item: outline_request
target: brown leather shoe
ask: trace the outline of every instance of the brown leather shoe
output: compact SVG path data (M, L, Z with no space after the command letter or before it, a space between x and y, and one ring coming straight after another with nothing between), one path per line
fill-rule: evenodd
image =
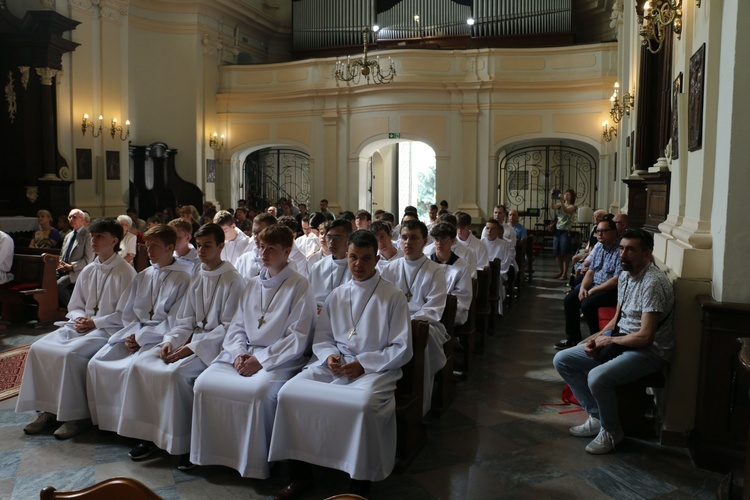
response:
M290 500L298 498L313 489L315 483L306 481L293 481L277 492L275 496L275 500Z

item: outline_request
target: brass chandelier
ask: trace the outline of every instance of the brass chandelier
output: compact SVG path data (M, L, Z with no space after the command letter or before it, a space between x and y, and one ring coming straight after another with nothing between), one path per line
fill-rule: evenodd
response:
M345 62L337 60L334 75L336 80L347 83L352 82L356 84L360 82L363 76L368 85L371 80L376 84L386 84L391 83L396 75L396 68L390 57L388 59L389 63L389 67L388 71L384 71L380 64L380 59L378 55L375 60L368 60L368 37L370 32L377 33L379 27L375 26L372 30L368 27L362 28L363 50L363 56L361 60L356 60L352 63L350 55Z

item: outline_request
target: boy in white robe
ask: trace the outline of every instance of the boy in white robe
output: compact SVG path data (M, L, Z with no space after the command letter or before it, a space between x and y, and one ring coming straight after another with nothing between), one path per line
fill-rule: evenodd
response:
M307 362L317 316L315 298L309 282L292 267L288 259L293 244L292 231L279 223L265 229L257 236L264 265L259 276L251 279L242 293L237 309L224 341L221 353L195 382L190 457L190 461L197 465L223 465L235 469L244 477L263 479L269 478L268 452L276 409L277 393L284 383L296 374Z
M512 225L506 221L507 215L507 211L504 205L496 205L493 210L493 219L497 220L501 229L498 236L507 241L515 248L516 242L517 240L515 231ZM485 225L479 238L483 240L486 239L487 228ZM493 260L491 257L489 260Z
M470 250L474 256L477 270L482 270L489 265L489 260L487 250L479 238L476 238L471 231L471 216L464 212L455 212L457 222L456 226L457 232L457 243Z
M457 231L455 227L445 222L439 222L434 225L430 233L434 240L436 251L429 256L431 260L441 265L445 272L447 293L455 296L457 300L457 309L454 323L460 326L467 321L473 293L472 286L471 270L466 262L455 254L450 248L455 244Z
M307 279L308 278L307 261L305 254L300 249L294 241L293 242L290 255L288 256L288 260L294 270ZM297 222L295 218L290 216L283 216L278 219L278 223L288 228L296 235Z
M370 231L358 230L351 235L348 245L347 259L352 279L334 290L326 301L316 328L313 349L314 358L304 370L284 385L279 392L269 458L272 462L289 458L292 478L289 485L277 493L277 498L295 498L313 487L311 463L348 472L351 478L351 493L366 496L371 482L387 478L395 463L396 439L395 404L394 393L403 366L412 357L411 328L408 307L402 292L380 276L376 270L377 254L377 241Z
M173 329L164 335L161 343L137 358L131 367L127 380L121 415L117 430L121 435L142 440L128 455L134 460L143 460L161 448L173 455L180 455L180 468L190 468L189 452L194 383L199 374L211 363L218 353L244 287L244 281L230 263L221 260L224 233L218 225L210 223L201 227L195 234L198 253L202 263L201 271L191 279Z
M252 232L253 236L250 240L250 249L239 257L235 265L236 270L243 278L246 282L259 274L262 268L262 264L257 243L257 235L264 229L269 226L277 223L277 218L267 213L260 213L253 219L252 228Z
M474 252L466 246L460 245L457 240L453 245L451 249L456 255L467 263L472 271L471 278L476 278L478 265ZM455 215L448 213L438 216L438 222L445 222L457 227L458 223L458 219ZM423 250L424 254L429 256L435 253L435 242L433 241L427 243ZM471 224L471 218L467 215L469 218L469 228Z
M342 219L336 219L329 224L325 237L331 255L325 257L311 267L309 279L314 291L318 308L322 308L329 294L351 278L351 274L348 268L346 259L347 241L352 230L350 221Z
M307 258L308 280L309 280L310 273L312 266L326 256L330 255L330 251L327 242L325 238L328 226L328 222L326 221L318 225L318 238L319 246L318 250L309 255Z
M191 278L193 266L190 262L176 260L173 255L178 233L166 224L158 224L147 231L144 236L149 258L152 264L138 274L131 285L127 304L122 314L123 328L111 336L104 347L88 363L87 390L89 407L93 424L98 425L100 430L117 431L130 368L133 362L162 340L175 326L178 311Z
M221 254L221 259L230 263L234 266L240 257L251 249L251 244L250 240L246 234L236 227L232 214L225 210L220 210L214 217L213 222L221 227L224 233L224 247Z
M503 231L503 227L499 221L491 218L487 220L484 231L485 236L482 240L488 251L489 260L500 259L501 264L500 271L500 278L502 284L509 279L509 272L513 269L515 273L516 261L515 244L504 238L499 237ZM502 316L503 312L503 300L498 300L498 314ZM502 296L504 293L504 289L501 283L500 291Z
M379 259L376 268L381 273L384 267L404 255L402 250L394 246L391 238L392 230L392 226L388 221L376 220L370 224L370 230L375 236L378 242L378 255Z
M24 432L28 434L37 434L54 425L56 419L65 423L53 433L57 439L68 439L89 428L91 424L86 392L86 369L90 358L105 345L111 335L122 328L122 313L127 303L129 286L136 274L135 269L118 254L120 240L123 235L122 227L113 219L97 219L90 226L92 251L98 255L93 262L85 267L77 279L68 308L68 321L56 323L60 328L34 343L28 353L16 408L17 412L38 410L42 412L35 421L25 427Z
M178 260L188 263L193 267L193 274L199 272L201 263L196 250L190 242L193 238L192 229L192 225L186 220L178 217L167 224L177 232L177 239L173 256Z
M446 358L443 346L449 339L446 329L440 322L445 307L447 295L445 273L442 267L425 256L422 251L426 244L427 230L423 222L416 219L404 221L401 230L401 247L406 255L385 267L382 273L383 278L400 288L406 296L412 320L424 320L430 323L428 341L425 356L425 373L423 414L427 413L431 406L431 400L435 374L446 364Z

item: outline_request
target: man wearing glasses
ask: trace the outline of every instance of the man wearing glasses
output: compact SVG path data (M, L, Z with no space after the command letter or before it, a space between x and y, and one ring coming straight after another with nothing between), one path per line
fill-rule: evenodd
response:
M555 349L560 350L572 347L581 342L580 314L583 314L591 334L598 332L598 308L603 307L614 307L617 302L617 288L619 269L619 239L615 223L611 217L607 217L597 225L596 234L598 242L587 259L589 265L581 283L565 296L564 307L566 338L555 344Z
M337 219L331 222L325 237L331 254L311 266L309 279L315 294L318 310L322 308L328 296L332 291L348 281L351 277L346 258L348 239L352 231L352 223L344 219Z
M62 308L67 308L77 277L86 265L93 261L94 257L91 242L91 236L85 225L84 213L79 209L75 208L70 211L68 218L72 231L67 234L64 239L57 269L58 277L58 300Z

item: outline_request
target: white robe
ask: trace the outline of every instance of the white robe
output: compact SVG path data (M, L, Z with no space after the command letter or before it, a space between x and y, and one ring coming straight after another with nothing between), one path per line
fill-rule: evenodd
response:
M472 271L471 278L476 278L478 266L476 258L473 251L467 247L458 243L458 237L451 248L452 252L465 261L469 266ZM434 243L424 246L423 253L426 255L431 255L437 251Z
M178 260L191 264L192 268L191 275L197 274L200 270L201 263L196 250L192 244L188 243L189 251L183 256L179 256L176 251L173 253L173 257Z
M457 237L456 240L458 244L472 251L476 262L476 269L481 270L489 265L489 259L487 249L480 239L476 238L473 233L469 233L469 237L464 241Z
M246 282L259 275L260 271L263 267L262 261L260 257L259 250L254 244L246 253L239 257L235 265L237 271Z
M308 280L309 279L312 267L326 256L322 251L323 250L318 250L307 257Z
M304 254L299 249L296 244L293 244L291 252L288 261L289 263L296 272L301 275L307 279L308 277L307 260Z
M123 328L111 336L106 345L97 352L88 364L87 389L89 407L93 423L102 430L117 431L128 376L131 364L161 340L175 325L178 311L191 278L192 266L190 262L176 260L171 264L162 268L157 265L148 267L138 274L131 285L127 304L122 315ZM132 353L124 344L126 338L133 334L141 349Z
M397 380L401 377L401 368L412 357L411 326L407 304L402 292L385 280L376 272L374 277L364 282L351 280L332 292L319 317L313 348L314 358L306 368L282 387L278 395L278 404L271 442L269 461L292 459L341 470L358 480L378 481L387 477L394 467L396 447L395 389ZM357 359L364 369L364 374L353 381L344 376L334 377L326 363L331 354L342 354L346 363ZM356 325L356 334L349 335L353 327L352 316Z
M137 251L137 237L133 234L126 231L120 244L120 249L119 254L124 258L128 255L135 255Z
M390 263L393 262L399 258L403 257L404 255L403 251L399 248L396 247L396 252L392 258L387 259L382 255L378 251L379 259L376 265L376 269L380 272Z
M242 255L252 248L250 238L236 227L232 229L236 232L237 236L231 241L227 240L224 241L224 247L221 252L221 259L230 263L234 266L241 255Z
M136 358L130 368L117 432L121 435L154 442L158 447L175 456L189 452L193 398L193 385L196 379L217 356L245 285L244 281L229 262L223 262L221 266L211 271L201 269L200 273L192 278L177 316L176 326L164 337L164 341ZM191 349L192 354L173 363L166 363L159 356L160 347L168 341L175 350L184 345ZM203 320L209 310L205 324Z
M114 255L102 264L97 256L91 264L86 266L78 277L68 307L68 321L54 323L60 327L33 344L28 354L16 408L17 412L37 410L55 413L59 421L66 421L84 419L90 416L86 392L86 368L91 357L105 345L110 336L122 328L122 312L127 304L129 287L136 274L135 269L118 254ZM92 318L96 328L82 335L76 332L73 321L80 317Z
M503 229L503 239L511 244L515 248L516 243L517 239L516 235L515 230L511 224L507 222L503 222L501 225ZM486 225L482 230L480 237L481 241L486 239Z
M445 307L447 291L445 273L441 266L424 256L412 261L402 258L390 263L383 271L382 276L406 293L410 291L412 297L408 304L412 320L424 320L429 322L429 336L425 356L425 373L423 414L427 413L431 406L431 400L435 374L444 366L447 360L445 355L443 346L449 339L448 333L440 321Z
M191 441L190 446L191 462L201 465L223 465L238 470L243 477L265 479L269 477L268 453L276 408L277 394L282 385L299 371L307 361L317 317L317 309L312 288L305 278L288 266L273 278L268 278L266 269L250 281L243 293L219 355L211 366L201 374L195 382ZM239 374L233 364L236 358L243 354L252 354L262 366L260 371L248 377ZM265 320L259 328L260 317Z
M11 281L15 278L11 272L10 272L12 268L14 255L14 241L7 233L0 231L0 285Z
M447 294L456 296L457 302L457 307L455 321L455 325L462 325L467 321L470 307L473 296L472 281L471 275L472 271L467 263L462 258L458 258L451 264L437 263L445 270ZM430 257L434 261L435 253Z
M351 278L351 274L349 270L346 258L338 259L333 259L333 255L327 255L311 267L309 279L314 291L318 307L322 307L330 293Z
M306 235L303 234L302 236L298 237L295 241L298 246L300 251L305 255L305 258L307 258L312 254L316 252L320 249L320 244L318 235L311 231L311 232Z
M515 244L505 239L497 238L493 241L483 237L482 241L487 248L490 262L497 258L501 260L500 275L501 282L500 289L501 300L498 301L498 314L503 315L503 304L504 290L502 283L507 281L507 274L510 267L516 267L515 253Z

